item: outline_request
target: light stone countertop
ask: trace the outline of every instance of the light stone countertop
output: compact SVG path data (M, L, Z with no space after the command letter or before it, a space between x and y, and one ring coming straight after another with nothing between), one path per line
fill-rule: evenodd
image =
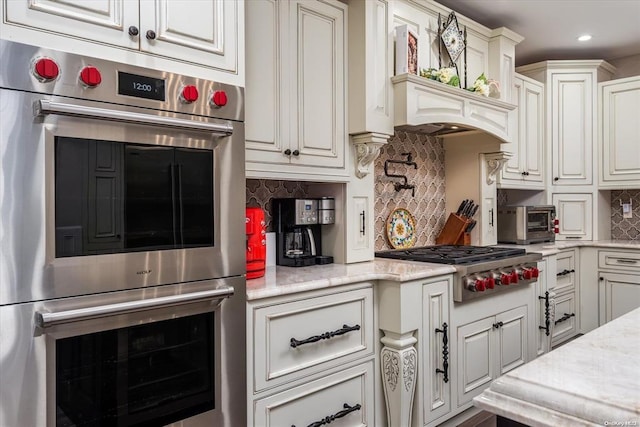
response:
M267 267L265 276L257 279L247 280L247 297L248 301L349 284L365 281L386 280L402 282L444 275L455 272L455 267L449 265L395 260L382 258L377 258L373 261L351 264L332 264L303 267L287 267L277 266ZM526 245L516 245L498 244L502 246L525 248L528 252L537 252L545 256L554 254L562 250L579 247L590 247L628 249L640 250L640 241L559 241L552 243L546 243Z
M493 382L490 387L474 399L475 406L505 417L533 426L581 426L585 425L640 426L640 309L636 309L502 376Z
M373 261L351 264L332 264L303 267L287 267L279 266L267 267L265 276L257 279L247 280L247 297L248 301L277 296L367 281L384 280L403 282L449 274L456 271L452 265L404 261L377 258Z

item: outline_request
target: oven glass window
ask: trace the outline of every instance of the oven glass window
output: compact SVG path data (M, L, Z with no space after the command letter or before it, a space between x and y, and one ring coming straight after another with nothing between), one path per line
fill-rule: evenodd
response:
M213 313L206 313L198 315L63 339L56 341L56 412L57 426L155 426L169 424L209 410L214 409L214 362Z
M550 230L550 225L551 215L547 212L528 212L528 221L527 228L528 232L546 232Z
M213 152L209 150L179 148L57 137L55 145L55 205L56 257L60 257L212 246L214 241L213 222Z

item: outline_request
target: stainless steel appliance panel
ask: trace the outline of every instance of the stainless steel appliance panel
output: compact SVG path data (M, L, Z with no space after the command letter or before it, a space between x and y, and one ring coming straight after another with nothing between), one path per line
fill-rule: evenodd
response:
M555 240L554 219L555 221L555 206L551 205L541 205L539 206L504 206L499 209L497 218L498 224L498 242L505 243L526 244L544 242L550 242Z
M234 427L246 424L246 366L245 317L246 301L245 278L238 277L140 289L87 296L0 306L0 370L3 379L0 391L0 426L54 426L56 417L55 342L60 339L135 325L140 325L202 313L210 312L214 314L215 364L215 409L175 423L185 427L214 426ZM38 326L43 316L54 322ZM121 309L119 315L104 307ZM146 303L145 310L135 306Z
M105 106L93 102L0 89L0 115L4 118L0 130L0 153L2 165L2 185L0 189L0 226L3 232L0 238L0 279L3 285L0 289L0 305L164 284L242 275L245 269L243 247L236 244L236 238L244 233L242 213L245 204L243 192L233 191L238 182L244 182L244 124L239 122L211 119L202 120L203 124L229 126L233 132L231 136L213 137L209 130L191 130L164 128L159 132L154 126L143 124L121 124L115 121L55 115L34 116L33 106L44 100L85 108ZM214 246L209 247L63 258L55 258L54 189L54 140L56 136L130 142L143 144L210 149L214 152L214 207L215 211ZM149 115L147 111L134 107L111 105L108 110L124 113ZM188 116L176 113L164 113L164 118L190 120Z

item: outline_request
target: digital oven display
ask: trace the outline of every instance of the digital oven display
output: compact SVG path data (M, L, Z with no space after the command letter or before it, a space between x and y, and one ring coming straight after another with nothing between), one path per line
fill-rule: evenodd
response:
M118 94L161 101L165 101L165 80L136 75L122 72L118 72Z

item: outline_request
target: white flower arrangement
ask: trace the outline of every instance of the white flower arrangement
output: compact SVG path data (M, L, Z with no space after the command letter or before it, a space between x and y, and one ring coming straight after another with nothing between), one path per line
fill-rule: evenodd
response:
M435 80L452 86L459 87L460 81L458 76L457 76L455 68L451 67L447 68L436 69L434 68L422 69L420 71L420 76L433 80Z
M495 80L491 79L487 79L483 72L474 82L472 87L467 90L477 93L487 97L498 98L500 97L500 89L499 82Z
M460 79L456 73L456 69L452 67L445 67L438 69L432 68L424 69L420 69L420 76L426 78L437 81L456 87L460 87ZM498 80L488 79L483 72L467 90L487 97L498 98L500 97L500 88Z

